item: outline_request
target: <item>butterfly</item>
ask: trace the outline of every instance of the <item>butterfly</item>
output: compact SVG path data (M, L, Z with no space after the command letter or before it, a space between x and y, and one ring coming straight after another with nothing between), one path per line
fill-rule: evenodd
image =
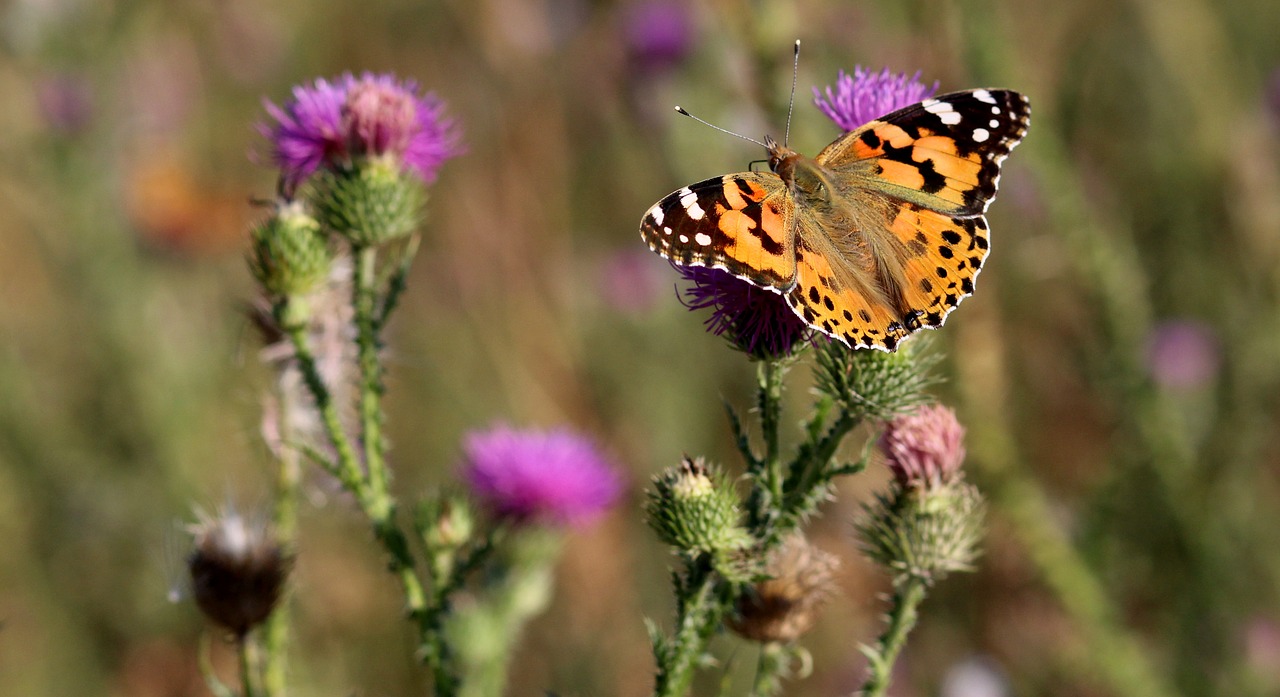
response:
M678 265L714 267L778 294L807 325L849 346L894 351L904 338L923 328L938 328L961 300L971 294L989 250L989 230L984 214L996 194L1001 162L1028 132L1029 100L1017 91L981 89L946 94L907 106L842 135L811 159L766 136L769 171L747 171L715 177L676 190L648 209L639 229L649 248Z

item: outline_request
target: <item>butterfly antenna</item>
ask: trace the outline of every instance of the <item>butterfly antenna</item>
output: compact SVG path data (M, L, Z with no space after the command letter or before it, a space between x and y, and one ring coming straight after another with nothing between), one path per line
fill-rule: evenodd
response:
M696 121L723 133L751 142L766 148L768 147L762 142L715 125L691 114L682 107L677 105L675 111Z
M798 73L798 64L800 45L800 40L797 39L794 47L793 70L793 78L789 100L788 113L784 137L784 147L788 145L789 141L789 132L793 109Z

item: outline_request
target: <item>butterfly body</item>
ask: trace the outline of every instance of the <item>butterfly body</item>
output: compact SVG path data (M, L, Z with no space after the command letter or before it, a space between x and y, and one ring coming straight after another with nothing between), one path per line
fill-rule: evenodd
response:
M765 138L771 172L739 172L708 179L673 192L652 207L641 222L641 234L653 250L680 265L716 267L779 295L809 326L854 347L894 351L903 338L923 328L939 328L950 311L969 295L989 249L985 211L995 194L1000 163L1025 134L1030 110L1025 96L1008 90L976 90L945 95L904 108L843 134L812 159Z

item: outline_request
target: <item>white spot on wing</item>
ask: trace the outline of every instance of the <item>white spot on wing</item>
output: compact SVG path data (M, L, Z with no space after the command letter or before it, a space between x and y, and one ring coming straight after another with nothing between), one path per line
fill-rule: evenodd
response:
M669 235L673 234L672 233L672 229L668 226L664 226L663 229L664 234Z
M649 212L650 217L651 217L656 225L662 225L664 216L660 205L654 205Z
M680 201L689 215L694 220L700 220L705 216L705 212L700 207L697 202L697 195L687 187L680 190Z
M991 119L989 122L989 126L992 128L997 128L999 125L999 121L995 119Z
M992 104L996 104L997 102L995 98L985 89L974 90L972 94L974 98L985 103Z
M697 233L694 238L695 242L699 245L704 246L710 245L712 240L710 236L705 233Z
M975 142L981 143L986 141L990 136L990 132L983 128L979 128L974 130L972 137Z
M689 242L689 238L685 235L681 234L678 239L682 244L686 244Z

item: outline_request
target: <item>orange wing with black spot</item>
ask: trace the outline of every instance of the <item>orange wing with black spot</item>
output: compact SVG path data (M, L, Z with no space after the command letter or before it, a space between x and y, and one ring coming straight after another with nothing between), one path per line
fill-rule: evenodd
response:
M641 234L652 250L680 265L709 267L721 269L759 286L782 292L790 290L795 282L794 205L780 178L771 172L743 172L708 179L673 192L654 205L642 219Z

